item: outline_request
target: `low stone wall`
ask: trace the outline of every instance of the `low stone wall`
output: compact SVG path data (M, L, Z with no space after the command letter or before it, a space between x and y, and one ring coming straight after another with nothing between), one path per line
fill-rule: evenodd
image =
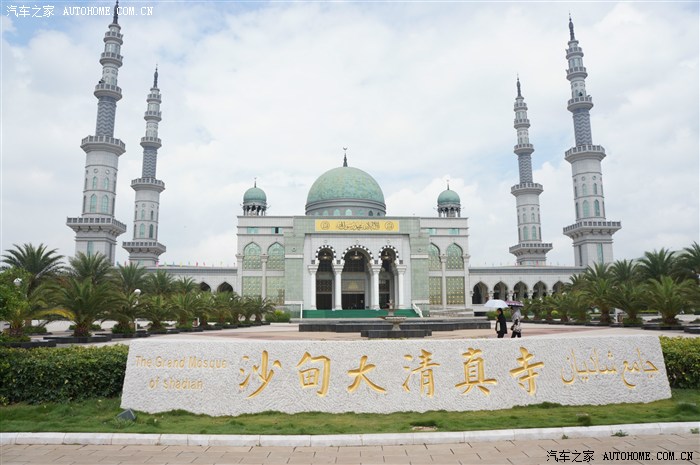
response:
M131 343L122 398L122 407L153 413L179 409L210 415L235 415L272 410L289 413L312 411L386 413L401 411L447 410L451 411L492 410L545 402L573 405L645 402L668 398L671 394L658 338L654 336L625 336L613 338L504 339L337 341L260 341L136 340Z

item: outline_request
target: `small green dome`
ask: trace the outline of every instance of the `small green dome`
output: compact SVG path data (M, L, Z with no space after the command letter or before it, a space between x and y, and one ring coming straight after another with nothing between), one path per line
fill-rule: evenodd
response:
M266 203L267 198L265 192L261 189L256 187L252 187L246 191L243 197L243 203Z
M373 177L364 171L353 167L343 166L328 171L321 175L312 185L308 193L306 207L307 215L314 214L322 214L326 211L333 212L337 210L343 215L350 211L352 216L384 216L386 208L383 192L379 185Z
M448 189L444 190L438 197L438 205L453 204L460 204L460 197L455 191L451 191L448 186Z

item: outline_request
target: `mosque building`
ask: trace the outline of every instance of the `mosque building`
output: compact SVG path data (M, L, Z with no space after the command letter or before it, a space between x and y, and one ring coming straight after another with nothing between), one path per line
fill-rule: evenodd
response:
M123 243L131 261L196 280L201 289L215 292L234 291L243 296L260 296L293 311L338 311L348 309L376 309L388 307L416 310L476 309L490 298L519 300L540 297L559 290L570 278L592 264L613 262L612 235L621 228L620 222L606 221L601 164L606 150L592 142L589 111L594 105L585 85L587 72L582 60L583 55L569 18L570 38L566 55L571 92L568 108L573 116L576 145L565 152L565 159L572 165L575 222L562 231L573 240L575 267L547 266L545 257L553 245L542 240L539 197L544 188L533 180L531 157L535 149L529 138L527 108L518 78L514 108L519 182L510 189L516 199L517 243L508 250L516 257L516 266L472 267L469 261L469 222L462 209L460 195L448 186L437 197L437 217L392 216L386 209L383 190L373 176L349 163L346 152L342 165L320 174L309 190L303 216L267 216L267 195L256 183L243 194L242 213L237 219L237 267L189 267L159 266L159 257L167 248L158 241L159 203L166 184L156 177L157 150L162 146L158 133L161 99L156 69L153 85L147 95L146 132L140 143L143 148L142 176L130 182L135 192L133 237ZM116 12L104 37L105 49L100 58L104 74L93 92L98 100L96 135L84 138L81 146L86 153L82 215L67 219L67 225L75 231L76 252L105 254L113 263L116 238L127 230L114 216L119 155L125 152L124 142L114 138L113 129L121 90L117 85L118 70L122 64L120 49L123 42Z

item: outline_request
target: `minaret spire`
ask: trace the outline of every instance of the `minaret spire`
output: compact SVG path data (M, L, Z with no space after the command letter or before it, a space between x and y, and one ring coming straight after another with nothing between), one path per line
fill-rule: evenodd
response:
M113 22L111 23L115 24L118 24L118 12L119 4L118 0L116 0L116 3L114 9Z
M516 210L518 230L518 244L509 248L509 252L516 256L518 265L546 265L546 253L552 249L552 243L542 243L539 196L543 191L542 185L533 182L531 157L535 147L529 142L529 131L530 123L527 113L528 109L521 92L521 86L518 75L516 79L517 94L514 106L515 117L514 124L517 135L517 143L514 147L514 153L518 156L519 176L519 184L512 186L511 192L516 198Z
M571 88L571 96L567 108L573 114L575 146L565 152L565 159L572 165L572 173L576 222L564 228L563 232L573 240L576 266L586 267L598 263L608 263L613 262L612 235L622 227L620 222L606 221L601 162L606 155L603 146L593 144L590 120L590 111L593 106L592 97L586 92L586 83L587 71L583 64L583 51L574 35L572 21L569 17L570 38L566 54L568 64L567 75Z
M116 238L126 231L126 225L115 219L116 188L119 156L125 152L125 144L114 136L114 131L117 101L122 98L121 89L118 85L118 71L122 64L121 47L123 43L115 7L115 16L104 37L104 51L101 55L102 75L95 88L94 95L98 99L95 135L86 136L80 145L86 154L82 207L81 217L67 217L67 225L75 232L76 252L90 255L101 253L114 265Z
M133 242L123 242L123 248L129 252L129 261L146 266L154 266L158 264L159 256L166 251L166 247L158 241L159 207L160 195L165 188L164 182L156 178L157 152L161 145L161 140L158 136L158 129L161 118L160 106L162 101L160 91L157 85L158 72L156 67L153 86L147 96L147 109L144 115L146 123L145 135L141 139L141 144L143 151L142 174L140 178L132 180L131 185L135 193L135 208Z
M347 161L347 147L345 147L343 148L344 152L344 158L343 167L347 167L348 166Z

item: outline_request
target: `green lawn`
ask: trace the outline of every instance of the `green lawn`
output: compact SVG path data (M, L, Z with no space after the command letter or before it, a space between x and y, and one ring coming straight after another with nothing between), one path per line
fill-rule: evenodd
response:
M494 411L458 412L433 411L424 413L356 414L305 413L291 415L271 412L233 417L213 417L178 411L159 414L137 413L136 422L118 421L115 416L121 412L119 397L63 404L43 404L39 405L17 404L0 407L0 432L96 432L208 434L257 434L280 435L322 434L397 433L411 432L417 426L437 427L437 431L461 431L619 424L634 423L700 421L700 389L673 389L671 399L648 403L595 406L561 406L557 404L545 404Z

